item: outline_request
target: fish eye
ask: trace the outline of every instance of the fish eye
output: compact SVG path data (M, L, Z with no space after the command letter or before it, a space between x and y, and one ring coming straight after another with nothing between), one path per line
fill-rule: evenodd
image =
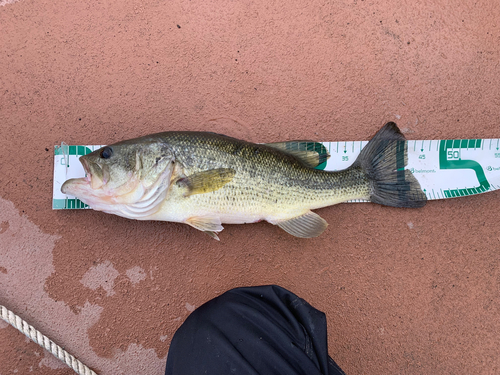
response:
M106 159L110 158L112 156L113 152L112 148L108 146L106 146L101 150L100 155L101 158Z

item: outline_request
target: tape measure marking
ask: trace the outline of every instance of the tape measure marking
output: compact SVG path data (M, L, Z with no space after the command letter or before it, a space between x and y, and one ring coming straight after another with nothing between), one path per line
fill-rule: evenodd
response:
M406 168L411 171L420 184L424 192L429 200L452 198L472 195L500 189L500 139L466 139L464 140L415 140L407 141L408 161ZM55 146L55 154L53 200L53 209L79 208L89 208L84 203L73 197L67 197L59 191L66 178L84 177L84 171L77 157L90 153L102 146L70 146L64 145L64 149L60 146ZM368 141L323 142L323 146L328 150L331 156L321 167L329 171L341 170L349 167L356 159L362 148L367 145ZM64 160L63 150L69 160ZM362 200L353 200L352 202L366 202Z
M455 189L450 189L443 191L446 198L465 196L486 192L490 189L490 184L485 175L483 168L478 162L471 160L463 160L461 157L461 150L465 148L474 147L474 151L483 144L480 139L472 139L468 140L443 140L440 142L439 163L440 169L473 169L479 182L479 186L473 188Z

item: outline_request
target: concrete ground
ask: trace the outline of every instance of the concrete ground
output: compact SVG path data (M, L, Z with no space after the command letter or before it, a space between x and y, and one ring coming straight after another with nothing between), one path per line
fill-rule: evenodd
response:
M276 283L291 290L328 315L329 353L348 374L500 374L500 192L431 202L421 209L396 209L370 204L343 204L317 211L331 224L321 237L308 240L295 239L271 224L227 225L218 243L186 225L157 222L137 222L93 211L52 211L53 146L63 141L69 144L103 144L165 130L209 130L257 142L309 139L327 141L368 139L387 121L396 121L409 139L500 138L500 1L464 2L440 0L240 1L160 1L0 0L0 301L101 374L162 374L171 337L194 308L233 287ZM70 370L2 321L0 325L0 374L72 374Z

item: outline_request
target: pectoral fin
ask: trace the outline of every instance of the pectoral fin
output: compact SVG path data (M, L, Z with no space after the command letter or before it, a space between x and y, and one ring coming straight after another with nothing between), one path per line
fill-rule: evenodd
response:
M287 220L281 221L274 223L287 232L292 235L296 237L305 238L310 238L319 236L326 228L328 224L325 220L315 213L310 211L300 216L292 218Z
M181 178L175 182L180 186L185 186L187 189L186 196L206 193L218 190L231 181L236 173L234 169L228 168L219 168L196 173L186 177Z
M186 224L187 224L197 229L206 233L213 238L219 240L217 233L224 229L219 218L215 217L192 217L186 220Z
M313 168L317 167L322 164L325 163L330 156L324 145L318 142L303 140L297 140L299 141L294 141L271 143L265 144L268 146L279 150L295 157L308 167Z

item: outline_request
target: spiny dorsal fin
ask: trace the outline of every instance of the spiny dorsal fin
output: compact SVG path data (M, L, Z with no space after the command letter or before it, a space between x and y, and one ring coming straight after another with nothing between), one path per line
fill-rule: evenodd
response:
M295 157L308 167L312 168L321 167L321 165L327 161L330 156L324 145L318 142L307 140L297 140L293 141L272 143L268 143L264 145L280 150Z
M231 181L236 173L234 169L228 168L219 168L196 173L186 177L181 178L175 182L179 186L185 186L187 189L186 196L206 193L218 190Z

